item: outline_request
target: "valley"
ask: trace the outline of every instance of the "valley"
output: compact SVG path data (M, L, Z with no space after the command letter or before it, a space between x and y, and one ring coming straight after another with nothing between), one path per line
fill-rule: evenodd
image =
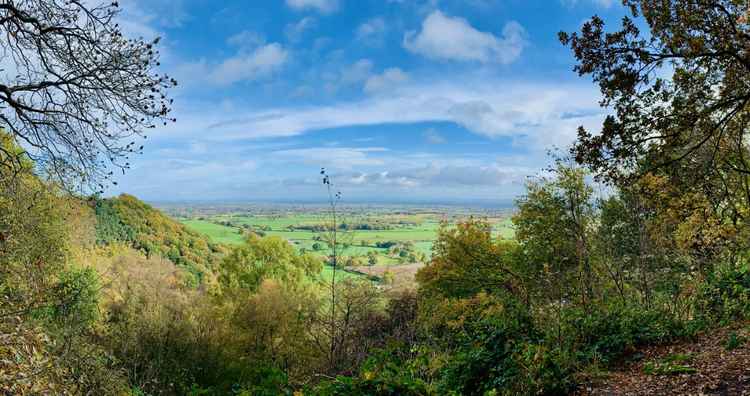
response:
M484 219L491 225L494 237L501 240L514 238L514 230L511 221L513 210L501 207L493 208L450 205L424 205L402 204L382 205L352 204L338 207L338 253L344 261L345 277L368 277L378 282L398 288L414 288L414 274L429 260L441 224L451 225L472 217ZM189 204L172 203L155 205L194 231L204 234L213 242L231 246L243 244L249 234L280 237L288 241L301 253L311 253L322 258L330 256L331 218L330 208L322 204ZM332 269L328 263L321 274L325 278L332 276Z

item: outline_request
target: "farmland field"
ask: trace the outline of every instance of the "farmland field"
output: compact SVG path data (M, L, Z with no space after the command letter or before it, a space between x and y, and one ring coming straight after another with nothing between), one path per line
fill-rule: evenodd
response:
M338 238L341 248L340 252L348 270L343 276L352 277L358 272L379 278L386 272L412 277L416 270L429 260L434 240L442 223L449 225L472 216L485 219L492 225L494 235L499 239L513 239L514 232L510 218L512 213L507 209L490 210L454 207L384 206L354 206L342 208L339 214ZM266 236L276 236L286 239L301 251L327 257L330 253L327 241L331 226L330 217L325 206L273 206L249 205L199 206L170 206L162 208L192 229L206 235L215 242L230 245L241 244L250 233ZM325 266L323 278L330 278L330 267Z

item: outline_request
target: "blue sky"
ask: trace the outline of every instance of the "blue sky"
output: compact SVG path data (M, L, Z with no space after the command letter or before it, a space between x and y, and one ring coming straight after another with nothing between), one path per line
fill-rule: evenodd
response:
M590 16L596 13L613 22L625 11L616 0L230 0L122 0L121 25L130 36L162 37L162 63L165 71L181 83L174 93L176 123L150 133L144 153L109 193L129 192L150 201L199 200L268 201L320 200L324 193L319 176L320 167L328 169L345 198L351 201L509 201L523 191L524 180L548 164L547 149L567 146L573 141L578 124L596 128L603 116L596 87L572 73L573 57L557 40L558 30L574 31Z

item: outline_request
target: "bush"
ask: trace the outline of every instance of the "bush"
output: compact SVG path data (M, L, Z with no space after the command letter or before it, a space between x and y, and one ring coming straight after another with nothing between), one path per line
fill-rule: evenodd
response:
M65 327L86 328L92 325L99 315L98 305L100 288L98 274L91 268L75 269L63 271L59 276L58 282L53 289L52 304L40 310L35 314L49 321L56 327Z
M526 342L539 338L528 310L510 295L497 296L480 293L471 298L453 299L446 300L435 309L428 312L422 312L422 320L428 323L428 336L437 342L436 349L446 351L445 363L439 370L439 379L437 383L437 390L439 394L481 395L493 391L512 388L522 375L522 369L515 357L525 346Z
M716 323L725 324L738 319L747 318L750 313L750 270L746 265L739 268L721 269L709 274L698 290L695 307L696 317L705 323Z
M574 388L575 384L573 377L575 367L571 362L570 356L560 349L553 349L545 345L533 343L527 343L518 349L514 357L516 365L522 368L516 381L504 393L511 394L548 395L558 395L567 394Z
M419 378L408 361L401 360L398 354L393 354L386 350L379 350L364 364L358 376L354 377L339 376L334 380L325 381L315 388L312 393L321 396L396 396L400 395L409 396L421 396L433 393L427 383Z
M638 346L668 342L687 333L685 324L673 319L668 313L657 310L648 310L635 307L626 307L615 305L596 308L588 312L580 308L570 308L564 310L562 320L564 343L570 348L577 351L577 359L583 363L597 361L606 365ZM554 332L554 327L547 330ZM554 338L554 334L547 337Z

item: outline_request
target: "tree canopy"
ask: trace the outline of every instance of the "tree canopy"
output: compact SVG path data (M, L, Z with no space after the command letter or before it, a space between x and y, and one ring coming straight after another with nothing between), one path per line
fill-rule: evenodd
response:
M158 39L151 42L125 37L116 21L119 10L117 2L87 2L72 0L13 0L0 3L0 50L3 54L0 77L0 124L24 150L25 156L33 159L37 166L68 186L102 188L102 182L112 177L112 166L123 170L129 167L129 155L140 151L142 147L134 140L148 129L169 121L172 100L167 97L167 89L176 85L176 81L157 72L159 53L156 47ZM4 160L2 166L16 167L16 160Z
M696 1L624 0L623 4L629 8L631 16L624 17L618 30L607 30L603 20L596 15L584 24L580 32L559 34L560 41L571 48L577 61L574 70L582 76L589 76L598 84L602 94L601 105L613 109L604 121L600 133L580 127L577 141L572 151L577 161L591 167L594 172L608 180L621 181L629 177L675 166L681 168L673 171L702 187L710 183L724 196L732 197L740 193L740 197L750 204L750 184L747 179L750 174L746 136L750 119L750 28L748 3L743 0L700 0Z

